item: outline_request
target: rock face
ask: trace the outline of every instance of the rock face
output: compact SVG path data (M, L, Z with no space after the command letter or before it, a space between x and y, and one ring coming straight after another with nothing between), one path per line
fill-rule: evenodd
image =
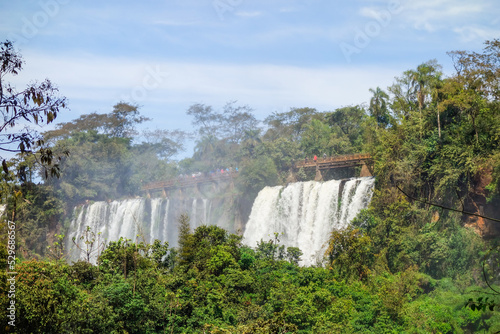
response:
M500 219L500 199L489 201L487 199L489 194L486 186L492 182L492 170L488 168L479 172L477 177L474 181L474 186L465 203L465 211L496 219ZM464 215L465 222L465 226L473 229L485 239L495 238L500 236L500 222L496 222L485 218L469 215L471 216Z

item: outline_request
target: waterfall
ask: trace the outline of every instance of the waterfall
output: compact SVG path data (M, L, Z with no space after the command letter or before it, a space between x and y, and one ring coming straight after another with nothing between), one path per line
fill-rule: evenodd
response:
M253 205L250 217L243 236L243 242L254 248L259 241L272 239L275 232L279 233L281 243L288 247L299 247L303 253L301 265L309 265L321 260L332 229L345 228L361 209L366 208L371 200L374 178L355 178L350 180L321 182L314 181L293 183L287 186L267 187L260 192ZM72 241L73 237L81 249L86 249L85 240L96 238L91 259L94 263L98 257L97 245L103 245L123 237L136 242L145 242L152 243L155 239L169 243L170 247L176 247L178 240L178 219L181 214L188 213L192 230L203 224L221 226L231 233L235 233L234 218L227 210L221 210L223 203L203 198L161 198L149 199L140 198L109 202L96 202L75 208L68 232L67 247L70 262L82 257L86 254L77 248ZM88 227L91 233L85 233Z
M267 241L274 238L274 233L279 233L280 243L288 247L299 247L303 253L301 265L310 265L321 261L332 230L345 228L356 215L363 209L367 207L371 199L375 178L355 178L347 180L333 180L326 182L317 182L313 181L293 183L287 186L267 187L260 191L253 205L249 220L244 233L243 242L251 247L255 247L261 240Z
M96 202L75 208L68 233L68 238L66 244L70 261L75 261L79 258L85 257L85 251L81 251L73 242L73 237L81 249L86 249L85 241L95 238L95 242L91 256L92 262L96 261L98 254L98 245L107 244L111 241L117 241L121 237L130 239L134 242L146 242L151 243L156 239L164 242L168 242L170 247L176 247L178 239L178 219L181 213L188 213L190 217L190 224L193 229L203 224L223 224L211 215L211 200L194 198L184 200L164 198L146 199L140 198L110 202ZM88 227L91 233L85 233Z

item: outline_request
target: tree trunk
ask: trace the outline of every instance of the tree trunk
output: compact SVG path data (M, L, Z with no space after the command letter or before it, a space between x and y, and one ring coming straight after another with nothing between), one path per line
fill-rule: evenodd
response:
M440 139L441 137L441 131L440 118L439 103L437 103L437 115L438 131L438 135Z

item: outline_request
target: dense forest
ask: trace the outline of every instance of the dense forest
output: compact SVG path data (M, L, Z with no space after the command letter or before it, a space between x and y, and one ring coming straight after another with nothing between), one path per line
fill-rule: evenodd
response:
M141 115L139 106L121 101L107 114L90 113L39 135L30 130L15 134L2 132L19 122L50 123L66 107L64 98L55 99L53 86L41 85L17 94L3 79L21 70L21 59L8 42L1 45L0 108L4 115L0 147L19 152L16 157L2 162L1 203L5 204L7 214L0 223L0 261L4 270L0 271L0 304L5 313L11 303L8 268L15 268L15 327L3 321L2 331L14 333L471 333L500 331L500 209L500 40L487 41L482 52L456 51L449 52L456 72L447 77L434 59L401 73L389 88L373 87L370 104L346 106L332 111L319 111L312 108L292 108L287 112L276 112L259 122L250 107L229 101L220 111L208 105L194 104L187 111L194 129L192 133L176 130L140 130L150 120ZM371 154L376 185L370 206L356 217L349 228L332 232L322 265L299 267L301 249L282 246L278 233L253 248L243 244L241 235L231 234L216 225L190 229L188 214L179 217L179 247L156 241L149 245L139 238L102 244L92 230L75 243L86 253L99 252L97 265L84 260L68 263L65 258L64 240L73 206L92 201L103 201L137 196L143 184L199 172L206 173L222 167L238 167L240 171L230 195L235 199L233 205L248 216L253 201L262 188L286 183L294 164L305 157L359 153ZM175 155L184 149L187 138L196 140L193 156L176 162ZM15 222L15 266L8 262L11 225L8 220ZM298 182L314 178L301 169L296 172ZM14 149L3 144L18 145Z

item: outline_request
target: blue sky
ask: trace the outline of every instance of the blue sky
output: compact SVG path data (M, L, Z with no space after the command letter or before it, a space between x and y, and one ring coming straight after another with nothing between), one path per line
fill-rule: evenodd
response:
M370 98L369 88L385 88L392 84L394 77L430 59L437 59L446 73L451 74L453 69L447 50L481 50L486 39L500 38L500 7L497 0L464 1L460 0L354 0L350 1L296 0L216 0L86 1L64 0L14 1L0 1L0 40L14 39L26 62L22 75L8 79L19 88L33 80L51 79L69 100L71 110L60 115L57 121L68 121L86 113L95 112L108 113L119 100L140 104L143 114L155 120L145 125L151 128L179 129L189 130L191 121L184 112L194 103L204 103L220 109L227 101L237 100L239 104L250 106L261 120L275 111L287 111L292 107L313 107L325 111L348 105L367 103Z

